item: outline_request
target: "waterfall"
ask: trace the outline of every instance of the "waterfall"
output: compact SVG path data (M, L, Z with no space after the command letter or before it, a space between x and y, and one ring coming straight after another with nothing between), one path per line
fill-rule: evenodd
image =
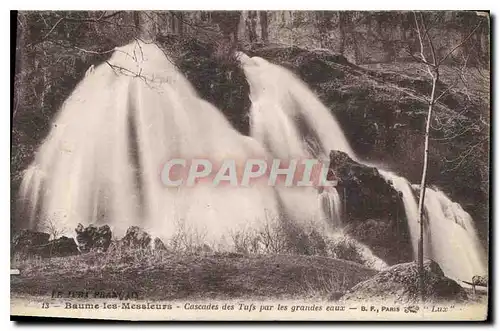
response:
M427 187L424 205L425 212L424 251L424 258L430 258L438 262L445 274L454 279L470 281L474 275L487 275L486 257L481 246L472 218L459 204L452 201L442 191ZM412 241L412 245L416 256L418 245L420 226L418 222L418 204L411 185L407 180L388 171L379 171L386 179L391 180L395 189L401 192ZM417 190L420 186L414 185Z
M341 204L340 197L336 189L328 190L323 191L320 195L320 201L324 219L329 223L336 229L340 229L342 227L341 210Z
M274 156L284 158L310 156L325 160L330 150L339 150L347 153L353 159L360 162L348 143L342 130L332 114L303 82L288 70L258 57L251 57L239 52L239 58L246 75L250 87L252 106L250 114L252 136L268 148ZM465 212L459 204L453 202L441 191L428 188L424 203L428 221L425 234L425 257L434 259L442 268L446 275L453 278L470 281L473 275L486 275L485 258L470 215ZM392 182L392 186L401 193L414 252L416 252L419 235L418 206L410 184L406 179L391 172L379 169L380 174L388 181ZM330 196L323 192L320 196L322 209L327 219L332 219L340 215L340 203L337 192ZM290 208L297 208L292 203Z
M252 102L250 113L250 132L252 136L266 147L274 158L287 160L294 159L307 159L314 158L324 163L329 163L329 150L340 150L352 155L354 154L337 122L331 115L329 111L307 87L307 86L282 67L272 64L261 58L257 57L250 58L243 52L238 55L250 87L250 98ZM339 225L340 206L338 194L334 188L330 188L330 193L326 192L319 197L317 190L313 188L292 187L294 188L276 188L286 210L298 220L314 220L320 225L324 224L321 220L327 218L334 227ZM324 201L332 207L326 207L335 211L325 211L324 207L318 208L316 201L320 201L320 205L324 205Z
M32 228L39 228L47 218L70 237L78 224L108 224L119 238L130 225L138 225L166 241L183 234L185 241L213 244L219 247L231 247L231 235L236 233L257 230L266 217L274 217L279 211L274 189L266 185L257 185L250 187L214 187L202 184L191 187L165 187L160 179L161 168L165 161L175 158L209 158L215 163L231 158L240 167L248 158L265 159L268 153L256 140L239 134L215 107L200 99L191 85L156 45L137 41L117 49L109 60L89 71L60 109L49 134L36 153L34 161L25 172L21 188L21 198L30 209Z
M419 229L418 220L418 204L416 200L409 182L404 178L397 175L391 172L379 169L379 173L387 180L391 182L393 187L402 194L402 198L405 209L405 213L410 233L412 244L413 251L415 256L418 248ZM424 249L427 249L427 245L425 245Z
M340 126L329 110L305 84L292 73L284 68L257 57L250 58L241 52L239 56L250 87L250 98L252 102L252 108L250 113L251 123L251 135L266 144L273 154L279 157L295 157L307 154L320 158L328 157L330 150L340 150L355 158L355 153L351 148Z
M486 257L483 251L480 243L470 215L458 204L453 202L441 191L437 189L426 189L425 206L425 211L427 215L429 225L424 235L429 244L430 250L427 254L439 262L444 272L454 278L461 280L471 280L474 275L486 275Z
M252 186L215 186L202 182L192 187L166 187L161 180L161 167L167 160L209 158L214 164L233 159L239 169L249 159L268 160L315 159L328 164L330 150L340 150L359 161L336 120L310 89L289 71L260 58L239 54L250 88L252 105L250 115L251 137L243 136L232 127L218 109L200 98L186 79L157 45L137 41L116 49L109 61L89 70L59 111L48 136L38 149L33 162L25 171L20 190L20 198L28 210L32 228L39 228L48 220L70 237L78 223L108 224L119 238L130 225L139 225L165 241L178 240L195 244L208 244L217 249L234 249L234 235L258 231L268 222L284 214L299 224L311 224L321 233L329 234L334 238L342 238L342 213L339 195L334 187L272 187L261 181ZM425 255L439 263L448 276L464 280L487 273L483 253L470 215L438 189L428 189L425 201L425 209L427 217ZM410 183L405 179L390 172L379 171L402 195L413 245L415 251L419 230L417 204ZM360 253L380 268L386 264L373 255L368 247L356 243Z

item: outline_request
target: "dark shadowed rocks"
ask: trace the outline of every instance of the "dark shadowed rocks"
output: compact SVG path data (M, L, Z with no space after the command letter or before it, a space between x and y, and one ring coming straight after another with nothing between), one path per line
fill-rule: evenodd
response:
M74 239L63 236L62 237L52 240L47 243L42 245L34 246L30 247L27 253L29 255L39 256L43 258L59 257L63 257L77 255L80 253Z
M486 287L488 284L488 276L481 276L475 275L477 276L473 276L472 280L472 284L475 286L476 285Z
M111 243L112 233L110 228L107 224L100 227L97 227L92 224L85 228L82 224L78 224L77 228L75 230L77 234L76 239L78 243L78 247L80 251L84 253L92 251L100 251L102 252L107 251Z
M400 193L392 187L391 183L381 176L377 168L365 165L352 160L346 153L339 151L330 151L330 170L338 181L337 187L342 203L342 214L346 233L354 239L370 247L374 254L381 258L389 264L411 261L413 257L411 242L404 206Z
M120 245L122 248L141 249L145 249L150 248L151 243L152 239L150 234L149 234L141 228L137 226L132 226L127 229L125 236L120 240Z
M153 249L156 250L166 250L166 247L163 242L160 238L156 237L153 242Z
M347 210L345 210L349 217L358 218L383 218L396 219L402 212L404 215L404 210L400 204L401 199L399 193L380 174L377 168L368 166L357 162L351 159L346 153L339 151L330 151L330 170L333 171L338 181L337 187L339 194L344 195L347 200Z
M356 285L347 292L341 299L343 301L368 301L377 302L377 301L397 304L404 303L414 303L420 300L418 288L419 281L417 264L413 262L395 265L377 274L371 278ZM459 302L467 299L467 295L464 289L454 281L446 277L437 263L431 260L424 261L424 297L427 302Z
M49 241L50 235L46 233L40 232L24 229L14 234L13 239L12 237L11 252L12 254L17 253L27 253L33 247L47 244Z
M165 245L161 239L157 237L153 239L151 235L143 229L137 226L132 226L127 229L125 236L121 239L113 243L114 249L129 250L129 249L136 250L134 249L151 250L165 250L167 249Z

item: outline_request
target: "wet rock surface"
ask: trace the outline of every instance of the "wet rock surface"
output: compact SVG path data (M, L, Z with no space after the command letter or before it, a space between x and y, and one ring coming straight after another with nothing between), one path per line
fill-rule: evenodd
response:
M338 182L336 187L342 202L342 215L346 233L355 239L367 245L378 256L389 264L411 261L413 257L410 236L405 213L404 205L399 192L394 189L391 183L381 176L377 168L365 165L352 160L346 153L339 151L330 151L330 170Z
M412 182L419 182L423 164L423 130L426 118L423 110L428 105L412 96L422 96L423 101L428 95L431 87L429 78L415 73L403 63L389 67L385 70L373 70L350 63L342 56L331 51L317 50L307 50L294 46L287 47L275 45L256 49L248 55L262 57L271 62L285 66L303 79L335 116L352 148L365 160L382 161L389 167ZM478 153L478 157L465 172L458 168L454 168L442 160L455 158L473 141L478 142L487 135L487 128L483 127L480 133L467 132L459 139L453 140L453 145L438 139L433 141L430 153L431 166L428 170L428 182L441 188L468 211L475 221L483 244L487 245L488 211L488 192L487 185L478 185L477 178L487 178L487 153ZM442 106L455 116L461 116L466 122L475 120L479 114L489 114L487 100L475 99L471 101L462 93L450 93L442 100ZM452 122L450 132L462 132L460 121ZM433 132L434 138L441 138L442 130ZM439 88L445 90L446 86L441 84ZM410 95L401 91L411 91ZM458 110L467 104L463 111Z

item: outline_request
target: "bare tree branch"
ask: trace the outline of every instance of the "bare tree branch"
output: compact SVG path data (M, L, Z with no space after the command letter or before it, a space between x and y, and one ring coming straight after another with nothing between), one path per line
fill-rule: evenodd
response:
M482 21L480 21L476 26L469 34L469 35L453 48L438 62L438 66L439 65L445 61L453 52L467 42L482 23Z
M63 43L51 40L49 40L50 43L55 44L64 48L72 48L84 53L94 54L95 55L99 55L108 54L113 52L117 50L113 48L113 49L102 51L97 51L89 50L79 47L75 45L67 44L63 44Z
M426 63L427 70L429 74L434 79L434 75L431 70L431 67L435 67L427 61L427 59L425 55L425 50L423 42L423 38L421 33L421 29L415 12L413 12L414 19L417 31L419 43L420 43L420 54L423 62Z
M449 85L448 88L443 91L439 96L435 98L434 103L438 102L441 97L442 97L451 90L458 85L456 84L458 83L456 83Z
M435 50L434 45L431 38L430 39L429 30L431 30L427 28L425 22L424 16L421 12L420 16L421 16L422 27L423 27L425 32L424 35L425 36L427 40L431 50L431 54L433 59L433 66L436 66L437 62L436 58L436 54Z

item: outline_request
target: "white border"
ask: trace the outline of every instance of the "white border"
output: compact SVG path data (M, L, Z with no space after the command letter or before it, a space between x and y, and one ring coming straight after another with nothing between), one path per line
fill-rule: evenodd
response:
M10 157L10 92L10 32L10 14L8 10L15 9L25 10L36 9L58 10L123 9L154 9L213 10L230 9L234 10L251 9L261 9L274 10L285 9L292 10L296 9L309 10L455 10L492 10L492 15L499 14L498 6L499 1L478 0L470 1L442 1L430 0L408 1L340 1L294 0L272 3L268 0L254 0L246 2L227 1L194 1L190 0L174 1L143 0L139 1L116 1L88 0L81 2L70 2L66 0L50 1L29 1L20 0L13 2L2 2L1 21L1 44L4 48L4 52L0 52L2 85L1 91L3 108L0 123L0 154L2 158L0 164L0 219L4 224L4 229L0 233L0 241L4 246L2 250L2 262L3 267L1 287L2 300L0 304L2 320L8 329L14 328L14 323L8 321L10 303L9 292L10 275L6 272L9 265L9 232L7 228L10 224ZM500 153L499 133L496 133L494 142L495 158L491 163L495 164ZM490 203L500 207L500 195L496 184L491 195L495 198ZM456 325L433 325L422 324L418 326L430 329L448 327L454 328ZM494 314L498 320L498 290L495 290L495 310ZM495 21L494 39L491 43L496 44L498 37L498 21ZM498 128L499 115L497 111L492 109L496 113L494 126ZM499 95L498 81L491 95ZM460 325L461 329L470 329L479 325ZM48 330L53 327L49 325L41 325L37 329ZM252 325L256 327L264 329L277 326ZM498 217L490 221L497 224L494 229L499 228ZM103 329L107 326L89 325L93 328ZM495 245L495 256L499 256L498 245ZM393 327L401 328L412 327L397 324ZM287 328L305 326L303 325L286 325ZM369 327L387 327L380 325L365 325ZM328 327L344 327L339 325L324 325ZM177 328L180 326L166 325L170 328ZM499 54L494 53L494 63ZM222 325L211 325L210 327L218 328ZM226 327L234 328L236 325L227 325ZM497 238L497 230L493 235ZM189 325L186 327L191 328L196 326ZM354 329L363 327L358 325ZM498 105L497 99L494 105Z

